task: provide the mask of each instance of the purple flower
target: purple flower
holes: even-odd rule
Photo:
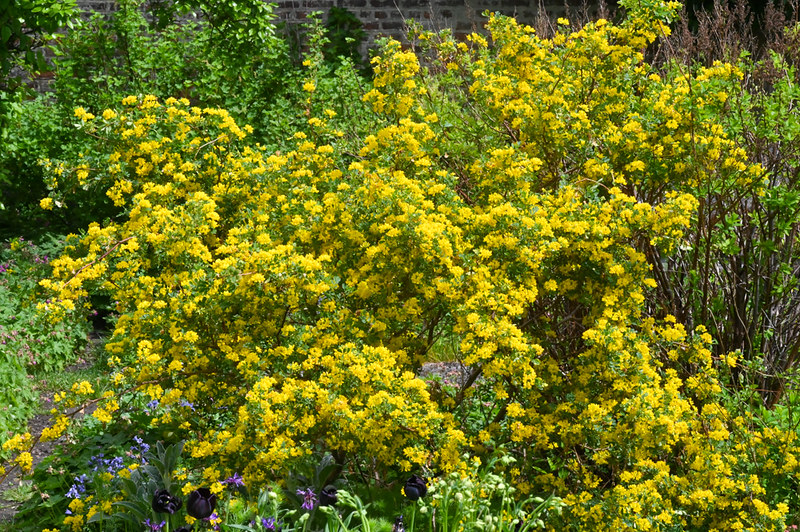
[[[276,529],[276,524],[275,519],[274,517],[270,517],[268,518],[261,518],[261,525],[267,530],[275,531]]]
[[[427,486],[425,480],[417,475],[412,475],[406,482],[403,489],[405,495],[409,500],[415,501],[427,494]]]
[[[217,501],[216,495],[211,492],[209,488],[204,487],[193,491],[188,495],[186,509],[188,514],[197,519],[204,519],[212,515]]]
[[[245,486],[243,481],[243,477],[238,473],[233,473],[235,474],[222,482],[230,486],[243,487]]]
[[[86,491],[85,484],[87,480],[87,476],[83,474],[79,476],[74,478],[75,483],[71,487],[69,491],[67,492],[66,497],[74,499],[80,499],[82,494]]]
[[[337,490],[334,486],[327,486],[321,491],[320,498],[319,506],[331,506],[335,505],[338,501],[338,497]]]
[[[138,436],[134,436],[134,440],[137,445],[131,448],[131,452],[135,453],[136,452],[147,453],[150,449],[150,445],[144,442],[142,438]]]
[[[316,503],[316,496],[312,489],[308,488],[307,490],[298,489],[296,493],[299,496],[303,496],[304,499],[301,508],[305,510],[309,511],[313,509]]]
[[[156,531],[160,530],[165,526],[166,522],[167,521],[161,521],[163,522],[157,524],[153,523],[151,523],[150,519],[146,519],[143,523],[150,531]]]
[[[152,508],[155,513],[167,513],[171,515],[178,511],[182,506],[183,503],[181,499],[172,495],[167,489],[159,489],[154,494],[152,502]]]
[[[106,471],[110,473],[114,473],[124,467],[124,462],[122,457],[116,457],[106,461]]]
[[[155,399],[146,404],[145,409],[144,408],[145,413],[149,415],[153,411],[159,406],[159,401]]]

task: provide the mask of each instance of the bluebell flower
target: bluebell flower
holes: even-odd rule
[[[106,461],[106,471],[110,473],[114,473],[124,467],[124,462],[122,457],[116,457]]]
[[[69,491],[67,492],[66,497],[74,499],[81,499],[81,494],[85,493],[86,489],[85,484],[88,479],[86,475],[83,474],[77,477],[74,477],[74,482],[71,487]]]
[[[159,405],[159,401],[155,399],[147,403],[144,410],[147,415],[151,414]]]
[[[150,445],[144,442],[142,438],[138,436],[134,436],[134,440],[137,445],[131,448],[131,452],[135,453],[138,452],[143,454],[148,452],[150,449]]]

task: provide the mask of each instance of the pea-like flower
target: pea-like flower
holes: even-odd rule
[[[412,475],[406,482],[403,488],[404,495],[412,501],[416,501],[427,494],[427,486],[424,479],[417,475]]]
[[[173,495],[167,489],[159,489],[154,494],[152,501],[152,508],[155,513],[164,513],[173,514],[181,508],[183,503],[181,499]]]
[[[188,515],[197,519],[204,519],[212,515],[214,511],[217,502],[217,498],[215,494],[211,492],[209,488],[204,487],[193,491],[188,496],[186,508]]]

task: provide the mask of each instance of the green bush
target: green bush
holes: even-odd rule
[[[746,301],[738,310],[792,312],[794,247],[786,244],[796,225],[791,169],[753,163],[744,145],[750,130],[769,135],[747,112],[762,103],[773,108],[767,124],[787,126],[780,139],[793,145],[793,122],[778,102],[795,98],[787,65],[785,86],[761,93],[742,83],[749,65],[649,65],[642,51],[668,29],[676,4],[649,1],[627,4],[627,18],[617,25],[601,20],[572,31],[564,20],[550,39],[507,17],[489,17],[490,40],[476,34],[461,44],[448,35],[415,31],[413,52],[390,40],[373,63],[375,77],[362,99],[371,109],[344,118],[326,94],[340,94],[319,46],[312,46],[297,99],[306,120],[279,149],[259,143],[256,130],[220,108],[195,106],[191,100],[132,94],[108,109],[79,106],[74,113],[87,150],[80,156],[46,161],[50,194],[42,206],[64,204],[77,190],[112,201],[117,214],[71,239],[44,286],[58,302],[48,316],[54,323],[87,305],[90,294],[105,293],[120,315],[107,346],[114,388],[106,393],[82,382],[58,397],[60,414],[48,437],[70,431],[68,414],[89,399],[98,405],[87,425],[98,433],[115,427],[186,447],[178,483],[184,495],[204,486],[220,497],[237,495],[229,480],[241,475],[252,494],[327,459],[335,462],[330,475],[395,484],[402,476],[434,469],[442,475],[431,483],[438,516],[464,515],[448,490],[474,488],[475,462],[502,446],[512,459],[495,463],[490,484],[503,501],[470,509],[512,524],[507,478],[520,504],[555,493],[564,509],[542,514],[543,525],[562,530],[783,530],[796,518],[797,430],[779,414],[758,416],[752,406],[762,346],[747,352],[718,317],[729,311],[731,257],[772,288],[758,292],[783,298],[779,308]],[[143,497],[127,487],[73,499],[61,526],[76,529],[111,512],[117,496]],[[465,386],[432,385],[415,375],[443,342],[470,371]],[[30,438],[20,434],[3,445],[24,468]],[[126,485],[127,466],[105,475],[112,485]],[[359,81],[345,65],[336,72],[355,90]],[[758,256],[783,265],[777,273],[759,269]],[[768,322],[750,339],[769,339]],[[231,503],[228,515],[253,515]],[[313,521],[301,515],[295,528]]]
[[[69,32],[59,39],[52,67],[55,75],[51,92],[10,103],[0,138],[0,200],[6,207],[0,236],[11,238],[20,234],[33,238],[42,231],[76,231],[94,221],[115,217],[119,213],[104,195],[95,195],[77,186],[58,208],[45,213],[37,206],[46,193],[40,162],[55,157],[74,160],[91,148],[85,137],[75,135],[75,106],[80,106],[95,114],[115,105],[128,94],[152,94],[161,98],[186,97],[194,105],[226,108],[241,123],[253,126],[253,139],[272,149],[284,149],[291,132],[305,128],[309,112],[321,113],[321,102],[338,112],[352,138],[364,130],[367,108],[351,95],[362,93],[366,78],[354,69],[349,58],[326,57],[323,51],[329,49],[326,31],[318,17],[309,21],[310,51],[302,66],[293,56],[285,39],[276,33],[270,4],[257,1],[207,3],[196,1],[146,6],[143,0],[123,0],[109,18],[97,14],[73,24]],[[310,82],[318,88],[314,99],[306,98],[302,86]],[[333,36],[342,52],[347,51],[344,29]],[[155,9],[148,20],[146,7]]]
[[[16,239],[0,246],[0,374],[3,380],[3,407],[0,411],[0,433],[5,434],[23,429],[28,419],[39,410],[38,394],[34,391],[32,377],[63,369],[68,364],[74,361],[85,345],[88,329],[84,315],[80,313],[70,313],[62,323],[54,324],[45,318],[40,307],[52,303],[44,297],[38,281],[50,275],[49,260],[61,253],[61,247],[56,239],[37,246],[22,239]]]

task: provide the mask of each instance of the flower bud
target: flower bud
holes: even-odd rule
[[[189,515],[197,519],[204,519],[210,516],[213,512],[216,505],[217,499],[216,495],[211,492],[209,488],[200,488],[191,492],[188,497],[186,510]]]
[[[164,513],[173,514],[179,510],[182,506],[182,500],[174,496],[165,489],[159,489],[154,494],[152,501],[152,508],[155,513]]]
[[[322,507],[335,505],[338,501],[337,489],[332,486],[327,486],[320,492],[319,505]]]
[[[427,486],[425,480],[417,475],[412,475],[406,482],[403,489],[405,496],[413,501],[417,500],[427,494]]]

